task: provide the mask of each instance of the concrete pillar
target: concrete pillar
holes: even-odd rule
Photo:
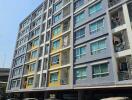
[[[131,40],[132,35],[132,31],[130,19],[128,9],[126,2],[123,6],[123,10],[125,22],[127,27],[127,31],[128,39],[130,45],[131,53],[132,55],[132,38]]]

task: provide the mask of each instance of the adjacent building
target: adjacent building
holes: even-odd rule
[[[9,74],[10,69],[8,68],[0,68],[0,84],[4,84],[7,83]]]
[[[92,89],[96,88],[100,89],[105,88],[109,88],[132,87],[132,0],[46,0],[19,24],[19,28],[13,60],[8,83],[7,92],[11,93],[16,92],[25,92],[29,91],[31,93],[35,91],[42,92],[46,93],[54,91],[54,92],[63,91],[60,93],[67,91],[73,92],[73,89],[79,95],[81,95],[80,91]]]
[[[3,100],[5,97],[6,86],[7,84],[9,73],[10,69],[8,68],[0,68],[0,100]]]

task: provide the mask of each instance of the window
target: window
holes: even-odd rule
[[[21,56],[18,58],[16,58],[15,62],[15,66],[17,66],[23,63],[24,61],[24,56],[25,55]]]
[[[30,33],[30,38],[31,38],[38,35],[40,31],[40,27]]]
[[[52,9],[49,9],[48,13],[48,17],[50,17],[52,14]]]
[[[99,3],[98,3],[94,5],[89,8],[89,15],[92,15],[96,13],[102,9],[102,6],[100,1]]]
[[[29,24],[30,20],[30,18],[28,18],[22,23],[21,27],[22,25],[23,28]]]
[[[78,8],[84,4],[84,0],[75,0],[77,1],[73,0],[75,1],[74,6],[74,10],[78,9]]]
[[[40,71],[41,69],[42,64],[42,60],[39,60],[38,63],[37,67],[37,71]]]
[[[86,68],[87,67],[82,67],[84,68],[77,68],[75,71],[75,75],[77,80],[80,79],[85,79],[87,77]]]
[[[61,31],[61,26],[60,25],[58,26],[57,27],[53,29],[53,36],[54,36],[58,35]]]
[[[30,70],[32,73],[35,69],[36,63],[32,63],[30,66]]]
[[[69,31],[70,25],[70,19],[68,19],[64,21],[63,24],[63,32],[67,31],[68,29]]]
[[[50,18],[47,22],[47,28],[50,28],[52,23],[51,19]]]
[[[86,51],[85,50],[86,46],[81,46],[83,47],[76,48],[75,51],[75,58],[78,59],[84,56]]]
[[[33,76],[32,78],[28,78],[28,85],[33,85]]]
[[[75,16],[75,25],[80,23],[81,22],[85,19],[85,18],[84,14],[85,16],[84,12],[81,12],[81,13]]]
[[[60,46],[60,40],[57,40],[53,42],[53,49],[58,49]]]
[[[37,56],[37,50],[36,50],[32,52],[32,58],[36,58]]]
[[[69,5],[63,8],[63,17],[65,17],[69,15],[70,13],[70,5]]]
[[[52,65],[57,64],[59,64],[59,55],[55,55],[57,56],[53,56],[51,59],[52,62],[51,63]]]
[[[45,47],[45,54],[48,54],[49,50],[49,44],[46,44]]]
[[[33,46],[38,46],[39,44],[39,39],[38,38],[32,41]]]
[[[93,78],[99,77],[103,77],[108,76],[109,72],[108,71],[108,64],[107,63],[103,63],[105,64],[93,65],[92,68]]]
[[[16,86],[17,81],[15,80],[13,80],[11,86],[13,88],[17,87]]]
[[[60,13],[55,16],[54,17],[54,23],[55,23],[61,19],[61,13]]]
[[[97,34],[95,33],[103,31],[104,27],[104,19],[100,20],[89,25],[90,30],[89,28],[90,31],[90,34]]]
[[[62,6],[61,0],[60,2],[57,2],[54,6],[54,11],[55,11],[59,10]]]
[[[16,79],[18,80],[12,80],[11,84],[11,88],[16,88],[20,86],[20,79]]]
[[[83,28],[75,32],[75,39],[79,39],[85,36],[85,28]]]
[[[23,68],[17,68],[13,70],[13,77],[16,76],[21,75],[22,69]]]
[[[99,41],[98,41],[91,44],[91,53],[92,55],[97,54],[105,50],[106,48],[106,39],[104,39]]]
[[[50,31],[46,33],[46,41],[49,41],[50,37]]]
[[[56,73],[51,73],[50,76],[50,83],[53,83],[58,81],[58,72],[54,72]]]
[[[21,86],[20,85],[20,80],[17,80],[16,88],[17,87]]]

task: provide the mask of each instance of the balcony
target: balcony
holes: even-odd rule
[[[52,47],[51,52],[53,52],[51,53],[56,52],[62,48],[62,38],[58,38],[58,39],[52,41]]]
[[[35,88],[38,88],[39,86],[40,78],[40,74],[37,74],[36,77],[35,84]]]
[[[24,89],[28,89],[33,87],[33,85],[34,77],[32,76],[28,76],[30,77],[24,77],[22,81],[22,88]]]
[[[62,36],[62,48],[68,47],[70,44],[70,33],[68,33]]]
[[[37,19],[31,23],[31,30],[40,24],[41,21],[41,17]]]
[[[126,57],[119,58],[117,59],[118,67],[118,75],[119,81],[130,80],[132,79],[132,60],[131,56],[124,56]]]
[[[37,48],[36,50],[29,52],[26,54],[26,62],[32,62],[37,59],[38,55],[38,53]]]
[[[38,27],[38,28],[34,30],[31,32],[30,31],[29,39],[31,39],[39,35],[40,33],[40,27]]]
[[[27,46],[29,52],[30,49],[31,50],[36,49],[39,45],[39,38],[36,38],[34,39],[28,43],[28,48]]]
[[[70,19],[68,19],[64,21],[63,24],[63,32],[65,32],[69,30],[70,28]]]
[[[44,72],[42,75],[42,80],[41,87],[45,87],[46,85],[46,74]]]
[[[44,58],[43,70],[47,70],[48,66],[48,58]]]
[[[63,18],[69,15],[70,15],[70,5],[69,5],[64,8],[63,9]]]
[[[39,16],[40,16],[42,11],[42,7],[40,8],[32,14],[32,20],[33,20]]]
[[[67,19],[60,24],[54,27],[52,33],[52,39],[54,39],[61,36],[63,34],[67,32],[68,30],[69,32],[70,26],[70,19]]]
[[[62,57],[61,62],[62,67],[64,65],[66,65],[70,63],[70,49],[63,51],[62,50],[62,54],[61,57],[62,55],[61,59]]]
[[[61,52],[52,56],[51,55],[51,59],[50,68],[61,68],[59,67],[64,66],[70,64],[70,49],[69,48],[65,50],[64,50]]]
[[[60,78],[61,76],[60,81],[60,85],[68,85],[69,83],[69,69],[68,68],[64,68],[62,69],[61,70],[61,74]]]
[[[69,83],[69,68],[63,68],[59,70],[55,70],[57,71],[53,73],[54,72],[50,73],[49,85],[47,86],[52,87],[58,87],[64,85],[68,85]]]
[[[111,7],[121,2],[122,1],[124,0],[109,0],[108,3],[109,7]]]
[[[118,52],[126,50],[130,48],[128,40],[128,38],[126,30],[123,30],[119,32],[114,34],[113,37],[113,43],[115,52]]]
[[[132,22],[132,3],[128,4],[128,9],[130,21]]]
[[[113,29],[124,24],[125,24],[123,12],[122,8],[120,8],[110,14],[111,22],[111,28]]]
[[[65,5],[71,1],[69,0],[64,0],[63,3],[63,5]]]
[[[52,35],[52,39],[53,39],[61,35],[62,33],[62,25],[58,24],[60,25],[57,25],[57,26],[53,28]]]
[[[33,63],[25,65],[24,70],[24,75],[30,75],[34,73],[35,72],[36,62],[33,62]]]
[[[61,37],[57,39],[52,42],[52,48],[51,53],[54,53],[60,50],[69,46],[70,44],[70,33],[68,33],[66,34]]]
[[[50,62],[50,68],[54,68],[62,66],[61,65],[61,54],[59,53],[57,54],[56,54],[52,56],[51,55]]]

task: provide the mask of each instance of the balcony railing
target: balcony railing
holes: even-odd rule
[[[119,81],[128,80],[130,79],[128,71],[123,71],[119,72]]]
[[[129,45],[128,38],[126,30],[124,30],[120,32],[115,34],[113,37],[113,41],[115,52],[118,52],[129,49],[130,48]]]
[[[115,51],[115,52],[119,52],[127,49],[126,45],[125,47],[125,42],[124,42],[120,44],[119,44],[115,46],[114,45]]]
[[[127,80],[131,80],[132,79],[132,75],[131,71],[132,67],[132,60],[131,56],[128,56],[120,58],[117,59],[118,65],[118,77],[119,81]]]
[[[122,1],[124,0],[109,0],[109,7],[111,7],[121,2]]]

